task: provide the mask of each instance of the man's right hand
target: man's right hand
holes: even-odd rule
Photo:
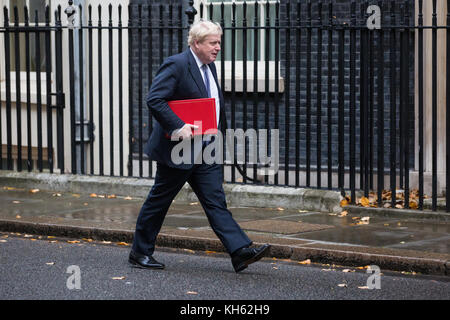
[[[185,124],[182,128],[175,130],[172,134],[171,139],[174,140],[191,139],[193,136],[193,130],[198,129],[199,127],[195,125],[189,124]]]

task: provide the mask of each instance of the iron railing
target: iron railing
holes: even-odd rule
[[[158,67],[166,57],[187,49],[186,38],[189,26],[196,18],[213,19],[223,27],[222,52],[216,64],[231,128],[247,130],[274,129],[279,131],[280,169],[272,176],[258,177],[258,163],[249,163],[248,154],[240,165],[232,161],[225,166],[227,182],[332,189],[338,189],[349,193],[351,203],[355,203],[359,190],[367,197],[375,191],[377,207],[386,206],[385,192],[402,190],[404,207],[413,206],[423,210],[427,192],[431,197],[432,210],[436,210],[438,195],[447,194],[447,211],[450,211],[449,195],[445,191],[450,182],[448,168],[442,176],[437,167],[450,168],[450,155],[440,144],[448,145],[450,134],[450,112],[446,112],[446,129],[438,134],[440,110],[450,110],[448,94],[444,94],[445,104],[439,104],[439,73],[448,73],[450,62],[438,70],[438,55],[443,53],[449,62],[449,37],[450,13],[446,13],[447,25],[438,25],[437,0],[432,1],[431,25],[424,25],[423,1],[417,0],[417,15],[414,1],[378,1],[380,27],[368,24],[377,12],[368,10],[369,2],[348,0],[348,8],[333,5],[334,1],[240,1],[232,2],[206,1],[199,4],[189,1],[177,4],[160,4],[118,6],[77,8],[74,27],[63,23],[61,6],[55,9],[52,23],[48,6],[42,22],[25,8],[23,21],[19,20],[18,8],[3,8],[3,24],[0,29],[1,54],[0,129],[0,170],[44,170],[96,175],[154,177],[154,164],[149,164],[143,151],[154,121],[145,104],[145,97]],[[431,121],[427,112],[425,96],[431,94]],[[438,48],[438,36],[446,36],[446,48]],[[393,195],[388,202],[394,208],[399,202]],[[427,75],[431,76],[430,84],[431,92],[427,92]],[[248,151],[248,141],[244,141],[243,152]],[[427,125],[431,128],[430,136],[424,129]],[[424,56],[431,51],[431,61]],[[432,186],[427,190],[427,176]],[[445,92],[450,92],[448,80]],[[424,43],[429,37],[431,45]]]

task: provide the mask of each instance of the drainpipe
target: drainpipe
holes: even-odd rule
[[[75,123],[76,127],[75,131],[76,151],[76,165],[77,169],[76,173],[86,173],[86,168],[87,158],[85,144],[90,141],[88,128],[85,118],[86,114],[84,106],[86,105],[86,89],[85,76],[84,78],[82,68],[85,62],[84,52],[80,52],[79,32],[82,32],[80,28],[80,19],[85,26],[85,21],[84,14],[80,17],[80,11],[79,7],[81,4],[83,12],[87,9],[86,4],[86,0],[68,0],[69,6],[65,11],[68,17],[68,24],[69,28],[73,28],[74,70],[74,89]],[[83,111],[80,101],[81,92],[83,92]],[[82,76],[83,82],[80,87],[80,80]],[[82,62],[80,66],[80,55],[82,55]],[[84,117],[80,117],[82,113]]]

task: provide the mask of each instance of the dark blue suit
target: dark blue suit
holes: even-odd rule
[[[218,164],[194,164],[193,162],[175,165],[171,159],[172,148],[178,143],[167,138],[166,134],[170,135],[173,131],[182,127],[185,123],[169,108],[167,101],[189,99],[204,98],[208,96],[201,74],[194,57],[189,49],[181,53],[167,58],[161,66],[154,79],[147,98],[147,104],[156,120],[152,133],[145,147],[145,151],[151,159],[157,161],[157,171],[155,177],[155,183],[141,209],[137,222],[133,245],[133,251],[146,255],[152,255],[155,247],[155,241],[171,203],[184,184],[188,182],[197,196],[207,216],[212,228],[230,254],[239,249],[250,245],[251,241],[235,221],[227,207],[222,185],[223,181],[222,167]],[[226,119],[222,94],[218,84],[214,62],[209,65],[219,92],[220,106],[219,128],[224,135],[226,127]]]

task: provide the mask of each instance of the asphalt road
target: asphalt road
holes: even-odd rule
[[[127,260],[130,247],[113,243],[89,242],[79,239],[80,243],[68,243],[68,239],[49,239],[45,236],[18,235],[9,233],[0,233],[0,299],[5,300],[50,299],[67,300],[89,299],[98,300],[108,299],[209,300],[249,300],[356,299],[373,300],[388,299],[401,300],[405,299],[450,300],[450,278],[419,275],[413,275],[381,271],[379,282],[380,289],[367,289],[369,275],[364,269],[348,268],[317,264],[301,265],[292,261],[282,261],[265,258],[239,274],[234,273],[230,259],[223,254],[164,249],[158,250],[154,257],[167,265],[165,270],[149,270],[134,268],[129,265]]]

